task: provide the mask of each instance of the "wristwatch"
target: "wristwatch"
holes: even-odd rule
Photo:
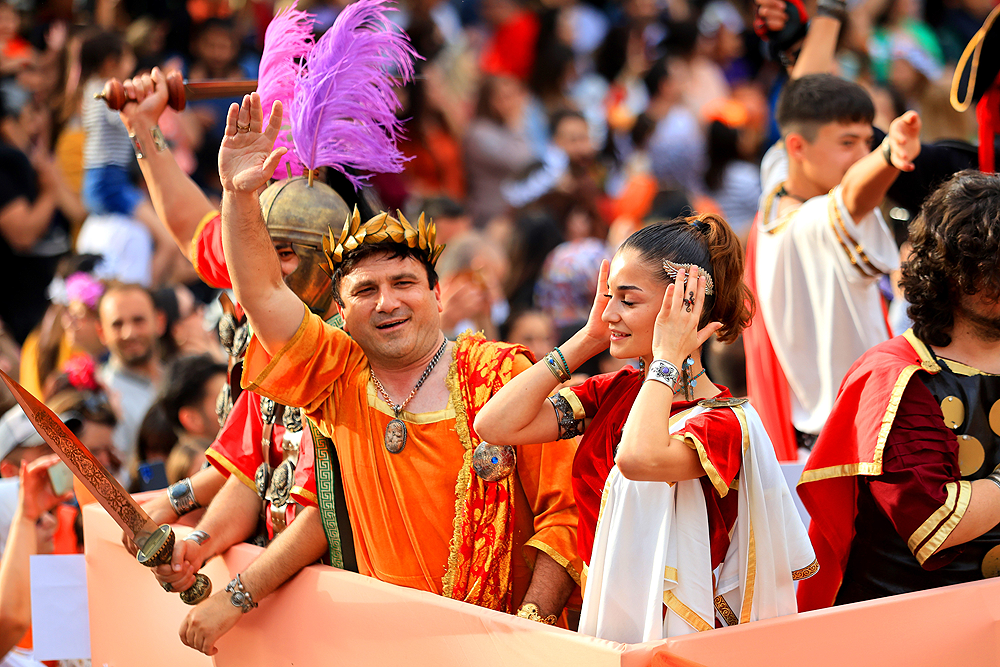
[[[679,369],[669,361],[657,359],[650,363],[646,380],[652,380],[660,382],[668,386],[676,394],[680,387],[681,377]]]

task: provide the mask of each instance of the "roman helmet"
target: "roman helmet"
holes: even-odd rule
[[[327,261],[323,247],[323,239],[331,227],[340,227],[351,212],[345,200],[330,186],[315,179],[300,176],[274,182],[259,196],[264,220],[272,240],[277,243],[285,242],[290,243],[299,260],[297,269],[285,278],[286,285],[315,313],[324,317],[332,303],[331,279],[326,269]]]

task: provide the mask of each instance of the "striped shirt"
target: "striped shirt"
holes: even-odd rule
[[[85,86],[82,108],[82,117],[85,134],[83,165],[85,169],[94,169],[111,165],[121,166],[127,168],[131,167],[135,158],[128,134],[118,112],[109,109],[103,99],[95,99],[94,95],[102,91],[102,82],[93,77]]]

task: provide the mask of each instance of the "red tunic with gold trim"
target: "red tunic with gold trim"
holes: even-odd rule
[[[910,331],[866,352],[846,376],[830,418],[805,468],[797,492],[811,515],[810,536],[821,566],[819,574],[798,586],[799,607],[802,611],[996,576],[989,553],[1000,544],[1000,532],[995,529],[968,543],[941,550],[941,546],[961,520],[971,499],[971,480],[984,478],[1000,460],[997,432],[991,432],[986,414],[1000,397],[1000,380],[938,357]],[[993,422],[1000,424],[999,407]],[[941,406],[949,412],[947,422]]]
[[[579,514],[578,541],[580,558],[589,563],[605,484],[612,467],[625,422],[643,381],[641,372],[631,367],[616,372],[592,377],[580,385],[559,391],[574,409],[574,418],[589,420],[573,462],[573,486]],[[700,479],[707,503],[713,568],[722,562],[730,545],[729,534],[737,518],[738,509],[736,492],[730,494],[730,486],[739,474],[742,458],[743,433],[737,417],[732,410],[709,410],[686,423],[681,437],[698,453],[707,474]],[[696,407],[697,402],[687,402],[675,399],[671,406],[671,415]],[[718,399],[731,397],[730,391],[722,386]]]
[[[260,407],[260,395],[245,391],[240,394],[216,439],[206,453],[207,459],[226,477],[234,474],[245,484],[256,491],[255,474],[263,460],[261,441],[264,430],[264,422]],[[221,215],[213,211],[200,222],[192,239],[189,258],[200,278],[210,286],[221,289],[230,289],[232,285],[222,248],[221,229]],[[316,506],[315,482],[312,478],[312,440],[310,430],[305,427],[300,445],[299,461],[296,465],[294,484],[291,491],[293,500],[305,506]],[[282,444],[285,429],[280,419],[274,424],[271,442],[269,463],[276,468],[283,460]],[[269,535],[271,532],[271,516],[268,511],[267,519]],[[289,513],[288,522],[294,517]]]

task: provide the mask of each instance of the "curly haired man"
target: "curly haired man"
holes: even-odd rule
[[[1000,175],[962,170],[931,195],[909,230],[914,253],[902,267],[904,288],[914,328],[869,350],[848,372],[830,416],[807,463],[797,490],[812,517],[810,533],[821,567],[818,576],[799,585],[799,610],[859,601],[1000,575],[1000,322],[1000,273],[996,270],[1000,248]]]

